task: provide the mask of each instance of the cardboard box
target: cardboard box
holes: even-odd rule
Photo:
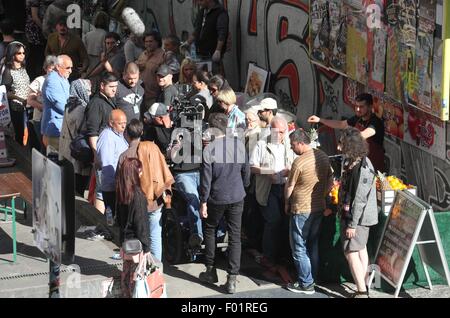
[[[397,190],[378,190],[377,188],[377,203],[378,205],[385,214],[386,215],[388,215],[390,211],[392,203],[393,203],[395,196],[395,191]],[[407,189],[407,191],[408,191],[414,195],[417,195],[417,188],[413,187],[415,188]]]

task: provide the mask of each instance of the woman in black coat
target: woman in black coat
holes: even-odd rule
[[[136,260],[150,252],[149,229],[147,207],[147,200],[141,188],[140,181],[140,177],[142,174],[142,164],[137,158],[126,158],[122,164],[116,177],[117,214],[120,231],[120,243],[122,246],[123,240],[137,238],[142,244],[142,252],[139,258],[135,257]],[[124,297],[130,297],[134,288],[134,284],[133,275],[138,265],[131,257],[127,257],[121,250],[123,261],[122,284],[122,292]]]

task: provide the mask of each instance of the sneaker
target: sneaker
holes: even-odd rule
[[[290,291],[294,292],[295,293],[301,293],[310,295],[315,293],[315,288],[314,290],[315,285],[314,283],[310,284],[311,285],[305,287],[301,286],[299,282],[294,282],[296,283],[291,283],[287,284],[286,288]]]
[[[199,249],[201,248],[201,244],[203,241],[203,239],[201,235],[194,233],[190,236],[189,241],[189,247],[195,249]]]
[[[201,282],[207,283],[214,284],[218,282],[218,278],[216,268],[212,266],[207,266],[205,272],[200,273],[199,278]]]

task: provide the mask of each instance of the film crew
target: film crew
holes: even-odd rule
[[[227,10],[220,4],[218,0],[204,0],[199,3],[201,9],[197,16],[194,24],[195,28],[194,32],[190,37],[187,42],[190,45],[195,42],[198,57],[205,59],[211,59],[213,63],[213,74],[224,74],[224,72],[222,60],[227,48],[227,41],[229,30],[229,18]]]
[[[180,73],[180,69],[181,55],[179,50],[180,42],[179,38],[175,35],[169,35],[163,38],[163,47],[165,52],[164,57],[164,64],[168,65],[172,72],[173,78],[173,82],[177,82],[179,78]]]
[[[166,154],[168,148],[171,142],[172,126],[172,122],[166,105],[161,103],[154,103],[144,115],[144,134],[142,140],[146,140],[155,142],[155,143],[163,154]]]
[[[124,70],[122,77],[119,81],[116,96],[116,103],[117,107],[125,112],[127,116],[128,124],[133,118],[140,119],[140,109],[144,99],[144,90],[141,85],[141,81],[139,78],[140,74],[138,66],[134,62],[130,62],[125,65]]]
[[[179,94],[177,87],[173,83],[173,78],[172,71],[168,65],[162,64],[158,69],[156,73],[158,84],[161,90],[161,92],[157,98],[157,102],[163,103],[167,106],[169,111],[172,109],[174,100]]]
[[[120,44],[120,36],[114,32],[110,32],[105,35],[105,50],[101,53],[100,58],[100,62],[90,73],[85,76],[88,78],[94,77],[104,72],[111,73],[118,77],[122,75],[124,69],[125,63],[125,57],[123,49]]]
[[[249,186],[250,176],[250,170],[245,152],[245,145],[234,137],[227,133],[228,119],[225,114],[216,113],[211,115],[208,122],[210,127],[216,130],[215,139],[205,148],[203,161],[201,167],[201,173],[200,200],[201,204],[200,213],[205,220],[205,260],[206,270],[199,275],[200,281],[212,284],[219,282],[216,269],[215,250],[216,231],[223,216],[226,220],[226,227],[229,237],[228,250],[227,281],[224,287],[227,293],[232,294],[236,292],[237,277],[239,273],[241,257],[241,225],[245,193],[245,187]]]

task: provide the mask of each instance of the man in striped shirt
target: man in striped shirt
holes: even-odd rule
[[[314,149],[310,146],[311,141],[309,136],[302,129],[298,129],[290,135],[290,141],[292,150],[299,156],[293,163],[285,188],[285,212],[290,216],[289,231],[292,254],[297,271],[298,279],[296,282],[287,284],[287,289],[297,293],[314,294],[314,279],[317,278],[318,260],[318,251],[319,229],[325,207],[325,200],[327,195],[331,189],[332,183],[332,171],[328,157],[322,150]]]

